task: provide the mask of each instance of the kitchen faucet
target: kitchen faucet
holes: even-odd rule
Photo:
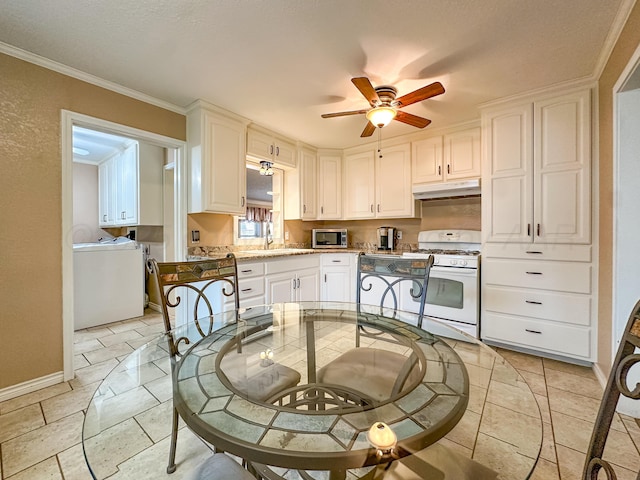
[[[265,242],[264,249],[267,250],[269,249],[269,246],[272,242],[273,244],[273,237],[270,241],[269,238],[270,231],[269,226],[269,222],[265,222],[266,227],[265,230]]]

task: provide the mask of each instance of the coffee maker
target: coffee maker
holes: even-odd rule
[[[395,228],[391,227],[381,227],[377,229],[377,246],[378,250],[394,250],[395,246]]]

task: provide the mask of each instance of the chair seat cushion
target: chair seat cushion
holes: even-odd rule
[[[228,352],[221,361],[222,371],[238,392],[250,399],[260,401],[265,401],[282,391],[288,388],[296,386],[300,382],[301,376],[299,372],[291,368],[275,362],[267,366],[263,366],[256,360],[256,356],[242,353]]]
[[[346,352],[320,369],[317,375],[318,383],[344,386],[362,393],[376,401],[383,401],[389,399],[394,392],[394,388],[398,383],[403,384],[417,379],[420,371],[418,364],[406,372],[407,361],[410,361],[409,357],[392,351],[366,347],[357,347]]]
[[[223,453],[216,453],[211,456],[186,477],[186,480],[255,480],[253,476],[237,462],[227,455]]]

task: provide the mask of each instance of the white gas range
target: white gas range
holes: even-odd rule
[[[481,232],[472,230],[430,230],[420,232],[418,238],[419,250],[412,252],[404,252],[403,257],[420,258],[434,255],[434,265],[431,270],[424,314],[479,339],[480,334],[479,310],[479,280]],[[401,303],[404,309],[415,311],[418,305],[412,298],[409,292],[401,292]],[[438,330],[438,323],[430,322],[428,329]],[[433,333],[445,335],[450,329],[443,329],[447,332],[435,331]]]

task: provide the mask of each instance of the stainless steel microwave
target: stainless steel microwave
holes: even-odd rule
[[[312,248],[319,248],[317,249],[326,248],[328,249],[333,248],[347,248],[347,229],[312,229]]]

